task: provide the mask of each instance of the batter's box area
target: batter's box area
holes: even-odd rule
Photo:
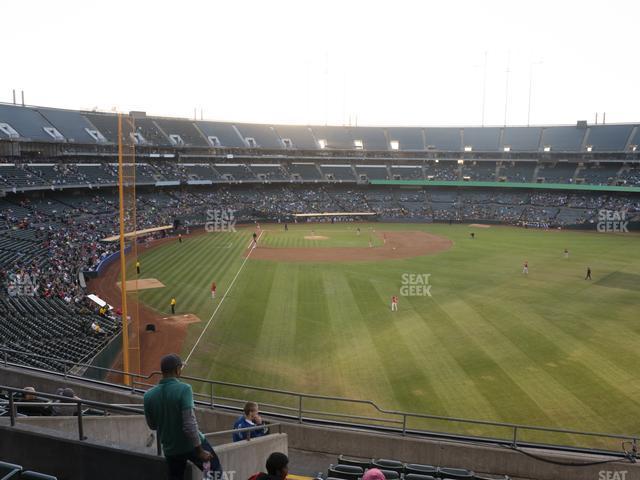
[[[613,272],[594,283],[601,286],[623,289],[634,291],[640,291],[640,275],[621,272]]]

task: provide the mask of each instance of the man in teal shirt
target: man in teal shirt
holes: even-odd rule
[[[194,408],[192,389],[190,385],[179,381],[183,364],[179,356],[175,354],[164,355],[161,361],[162,380],[144,395],[144,410],[147,423],[152,430],[157,430],[167,462],[169,470],[169,478],[182,480],[186,467],[187,459],[203,470],[203,464],[210,462],[211,472],[221,472],[219,460],[213,449],[202,433],[198,431]]]

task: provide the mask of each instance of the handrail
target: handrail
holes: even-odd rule
[[[522,439],[522,431],[553,433],[567,435],[575,435],[627,441],[632,443],[633,449],[631,456],[634,460],[639,458],[637,446],[640,441],[640,434],[632,434],[628,435],[585,431],[484,420],[453,417],[385,409],[380,407],[374,401],[335,396],[330,396],[242,384],[182,375],[182,379],[201,383],[210,386],[210,394],[193,394],[201,396],[208,396],[210,402],[201,402],[215,408],[215,399],[222,399],[236,401],[244,401],[240,399],[231,399],[213,396],[213,386],[221,386],[289,396],[298,402],[296,407],[271,405],[276,408],[295,412],[298,423],[315,420],[304,415],[309,414],[341,418],[347,418],[402,425],[398,432],[404,436],[415,431],[410,431],[407,426],[407,419],[416,419],[433,420],[451,423],[459,423],[507,429],[511,431],[511,435],[503,437],[508,440],[513,448],[525,443]],[[15,364],[8,362],[8,352],[62,362],[65,366],[64,378],[71,377],[86,380],[85,378],[69,374],[68,364],[75,366],[84,366],[121,375],[128,376],[132,379],[130,389],[131,393],[136,392],[136,387],[150,387],[154,385],[135,379],[148,380],[162,373],[158,371],[153,371],[147,375],[127,372],[119,370],[85,364],[75,363],[67,360],[54,358],[0,347],[4,358],[3,363],[5,367],[10,364],[25,368],[25,365]],[[381,414],[396,417],[396,419],[374,418],[336,412],[324,412],[316,410],[308,410],[303,407],[304,399],[318,400],[347,403],[353,405],[362,405],[370,407]],[[598,450],[602,452],[615,452],[610,450]],[[488,437],[476,436],[476,438],[483,439]],[[561,446],[561,445],[545,444],[549,446]]]
[[[205,433],[204,434],[205,437],[212,437],[227,434],[250,432],[278,426],[278,433],[282,433],[282,423],[269,423],[271,424],[255,425],[250,427],[246,427],[235,429],[230,429],[221,431]],[[251,440],[251,436],[249,433],[247,440]]]

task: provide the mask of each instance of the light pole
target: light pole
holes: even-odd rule
[[[532,86],[532,80],[533,66],[538,65],[540,65],[544,62],[541,60],[539,61],[530,63],[529,76],[529,83],[528,104],[527,125],[528,126],[530,126],[530,115],[531,108]]]

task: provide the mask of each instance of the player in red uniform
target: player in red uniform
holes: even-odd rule
[[[392,295],[391,306],[391,311],[398,311],[398,297],[394,295],[393,297]]]
[[[216,292],[217,286],[215,280],[211,285],[211,295],[212,299],[215,299]]]

